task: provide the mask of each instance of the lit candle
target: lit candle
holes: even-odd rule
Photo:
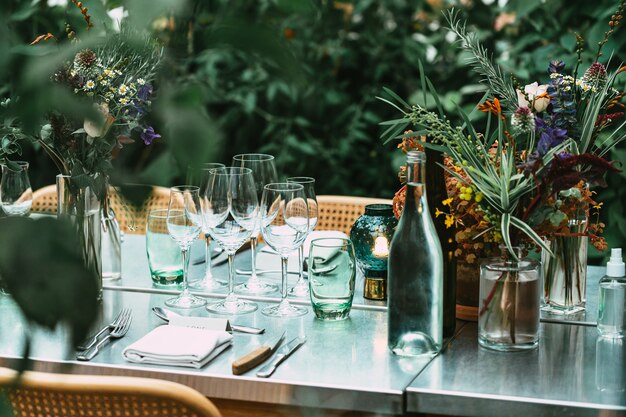
[[[372,254],[377,257],[384,258],[382,257],[387,257],[389,254],[388,239],[384,236],[378,236],[375,240],[373,249]]]

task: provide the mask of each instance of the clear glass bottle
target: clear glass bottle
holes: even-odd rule
[[[611,338],[623,338],[626,333],[626,286],[625,265],[622,258],[622,248],[613,248],[611,252],[611,256],[610,260],[607,264],[607,271],[605,276],[600,279],[599,286],[599,307],[597,328],[600,336]]]
[[[388,263],[388,346],[394,354],[405,356],[435,355],[442,348],[443,336],[443,258],[441,245],[428,208],[425,181],[426,154],[422,152],[412,151],[407,153],[407,181],[406,202],[390,247]]]

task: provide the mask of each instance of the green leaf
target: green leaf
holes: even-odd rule
[[[399,103],[404,106],[406,110],[410,110],[411,106],[399,96],[394,92],[390,89],[386,87],[383,87],[384,92],[386,92],[389,96],[393,98]]]
[[[501,220],[501,232],[503,240],[509,252],[515,260],[519,260],[517,254],[513,249],[510,238],[510,233],[511,217],[510,213],[502,213]]]
[[[554,256],[554,255],[550,248],[542,238],[527,224],[521,220],[516,217],[512,216],[511,215],[510,222],[512,225],[520,230],[524,233],[530,238],[539,246],[543,249],[547,251],[550,256]]]
[[[52,218],[33,219],[9,217],[0,220],[0,275],[9,292],[28,320],[51,329],[61,322],[69,324],[73,343],[79,343],[87,336],[91,326],[97,317],[99,308],[96,280],[84,264],[78,238],[74,227],[69,222]]]

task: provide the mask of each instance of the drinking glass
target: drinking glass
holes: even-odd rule
[[[211,237],[208,228],[208,224],[205,220],[203,223],[203,231],[205,238],[205,271],[204,278],[190,283],[190,287],[195,289],[210,290],[217,290],[225,287],[228,283],[216,280],[212,274],[211,261],[211,249],[210,251]],[[188,183],[199,187],[203,215],[205,215],[206,205],[206,196],[208,191],[210,171],[212,169],[225,167],[225,165],[220,163],[204,163],[196,167],[189,167],[187,175]]]
[[[263,192],[263,188],[266,184],[273,183],[278,181],[274,158],[272,155],[251,153],[236,155],[233,158],[233,167],[243,167],[251,169],[256,189],[257,199],[260,203]],[[247,282],[236,287],[238,293],[255,295],[272,293],[278,290],[276,285],[262,282],[257,276],[256,269],[257,239],[260,231],[257,224],[257,228],[253,231],[250,239],[251,243],[252,264],[251,269],[251,275]]]
[[[308,311],[304,308],[291,305],[287,298],[287,264],[289,254],[302,245],[309,232],[309,224],[307,200],[303,185],[294,183],[273,183],[265,186],[262,197],[261,212],[261,233],[266,243],[281,256],[282,284],[282,300],[278,305],[266,307],[262,310],[263,314],[273,317],[293,317],[303,315]]]
[[[170,236],[167,227],[167,209],[156,209],[150,211],[148,215],[146,229],[146,248],[149,266],[153,284],[160,286],[170,286],[182,284],[183,279],[183,264],[180,249]]]
[[[311,301],[314,313],[318,319],[327,320],[343,320],[348,318],[352,303],[354,294],[356,271],[356,265],[354,248],[352,243],[349,239],[341,238],[321,238],[312,240],[310,247],[308,269]]]
[[[315,191],[315,179],[311,177],[291,177],[286,179],[288,183],[295,183],[303,186],[307,201],[309,222],[309,233],[315,229],[318,221],[318,206]],[[289,291],[289,295],[296,297],[309,297],[309,287],[305,279],[303,270],[304,258],[304,251],[303,246],[299,246],[298,251],[299,279],[293,288]]]
[[[27,216],[31,210],[32,202],[32,190],[29,179],[28,173],[29,163],[22,161],[13,161],[14,167],[7,164],[2,164],[1,168],[2,176],[0,183],[0,205],[7,216]]]
[[[192,243],[197,237],[202,229],[202,212],[199,194],[199,187],[186,185],[173,187],[170,190],[170,198],[167,216],[167,225],[168,231],[173,240],[178,244],[181,250],[183,263],[183,291],[179,296],[166,300],[165,304],[172,307],[183,308],[194,308],[206,304],[205,300],[191,294],[188,288],[188,280],[189,250]]]
[[[251,169],[231,167],[214,169],[210,171],[208,191],[205,197],[204,218],[208,225],[208,229],[212,237],[226,252],[228,256],[228,295],[224,300],[207,306],[207,310],[214,313],[231,315],[249,313],[257,310],[257,304],[238,299],[234,291],[234,257],[236,252],[257,228],[259,207]]]

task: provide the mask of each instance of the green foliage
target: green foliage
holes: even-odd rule
[[[35,324],[51,329],[62,323],[68,324],[72,337],[71,342],[75,345],[85,339],[98,314],[99,306],[97,301],[98,289],[95,280],[86,278],[91,276],[83,264],[83,259],[75,229],[67,222],[50,218],[34,219],[9,217],[0,219],[0,275],[7,290],[22,310],[27,320]]]
[[[522,84],[547,81],[546,67],[550,59],[564,58],[570,70],[576,65],[574,32],[580,33],[589,45],[581,57],[584,67],[595,59],[595,44],[601,41],[617,2],[610,0],[592,2],[560,0],[513,0],[486,4],[481,0],[463,2],[402,0],[385,1],[363,0],[330,1],[312,0],[200,0],[188,1],[108,0],[105,8],[126,6],[132,28],[154,31],[166,48],[166,59],[158,81],[159,93],[151,123],[164,137],[149,147],[128,145],[114,162],[116,180],[170,185],[183,180],[187,162],[196,158],[228,162],[234,153],[260,151],[275,153],[281,174],[316,176],[318,193],[391,197],[398,187],[394,148],[380,145],[380,121],[392,118],[395,111],[374,98],[385,86],[431,111],[437,104],[420,84],[419,59],[440,94],[442,108],[448,113],[455,113],[457,105],[468,114],[484,92],[481,77],[468,70],[468,53],[458,51],[455,37],[444,29],[444,12],[453,2],[477,39],[493,52],[493,61],[502,67],[504,80],[513,76]],[[32,49],[25,46],[37,36],[47,32],[62,33],[65,20],[77,29],[84,25],[80,12],[74,7],[46,7],[44,2],[5,1],[0,6],[0,98],[15,97],[15,91],[22,91],[20,109],[30,120],[27,133],[37,135],[43,110],[51,105],[75,106],[73,100],[25,81],[25,69],[37,62]],[[602,215],[606,224],[609,245],[618,246],[625,236],[626,222],[619,208],[626,195],[623,175],[611,175],[607,190],[597,190],[605,203]],[[21,159],[31,160],[33,186],[52,184],[55,168],[36,148],[23,147]],[[626,60],[626,37],[621,26],[604,47],[606,59],[614,49],[613,64]],[[96,33],[113,25],[98,1],[90,0],[87,5],[93,13]],[[610,152],[610,158],[624,161],[624,143]],[[617,87],[623,89],[626,77],[622,76]],[[507,16],[510,23],[501,24]]]

